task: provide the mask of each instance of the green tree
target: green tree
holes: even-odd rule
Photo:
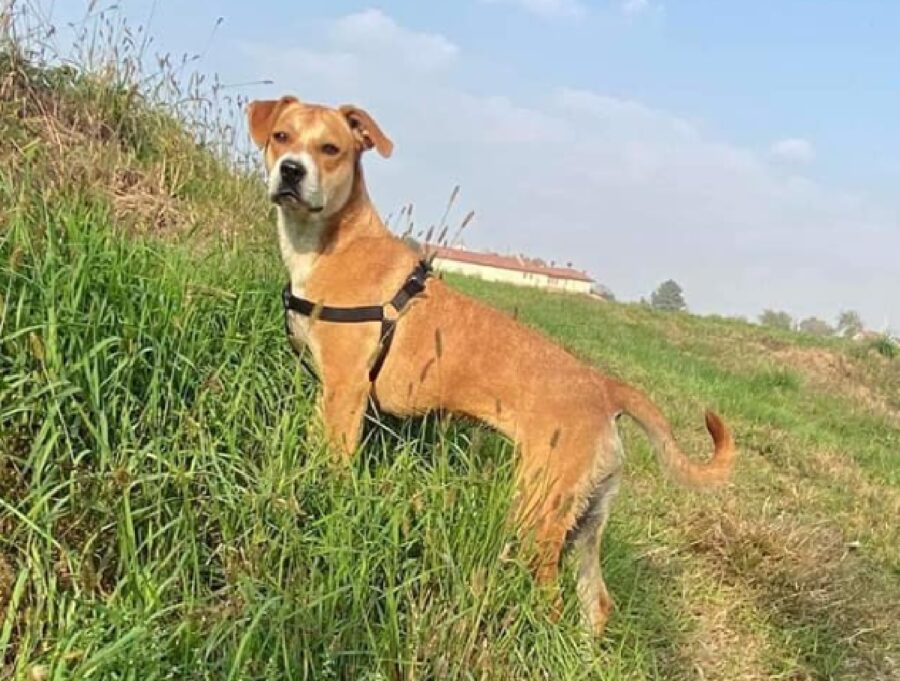
[[[597,296],[602,298],[607,301],[613,302],[616,300],[615,296],[611,290],[607,287],[601,284],[595,284],[592,287],[592,293]]]
[[[670,279],[664,282],[651,294],[650,301],[651,305],[657,309],[671,311],[678,311],[685,310],[687,306],[683,296],[683,290],[675,281]]]
[[[826,322],[816,317],[812,316],[805,319],[798,324],[798,329],[805,333],[818,336],[828,336],[833,335],[834,329]]]
[[[851,338],[864,329],[863,324],[860,316],[858,312],[851,310],[845,310],[840,312],[838,317],[837,328],[841,335],[847,338]]]
[[[793,327],[793,320],[790,314],[786,312],[766,309],[759,316],[759,323],[764,326],[782,329],[789,330]]]

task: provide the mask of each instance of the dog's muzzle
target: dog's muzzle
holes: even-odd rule
[[[304,197],[302,186],[309,172],[302,162],[291,159],[284,159],[278,166],[278,184],[270,196],[273,202],[280,204],[287,202],[293,202],[302,206],[311,212],[316,213],[322,210],[322,206],[312,206]]]
[[[307,174],[307,169],[299,162],[292,160],[286,159],[279,164],[278,172],[279,180],[276,189],[271,195],[272,202],[281,203],[286,200],[293,200],[302,204],[301,188],[300,190],[301,183]]]

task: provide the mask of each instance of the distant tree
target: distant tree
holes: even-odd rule
[[[841,311],[838,317],[837,329],[845,338],[851,338],[862,331],[864,327],[860,316],[858,312],[851,310]]]
[[[800,322],[798,325],[798,330],[812,335],[821,336],[829,336],[834,334],[834,329],[826,322],[816,317],[808,317]]]
[[[789,330],[793,327],[793,320],[790,314],[786,312],[766,309],[759,316],[759,323],[764,326],[782,329]]]
[[[680,311],[686,309],[686,303],[683,296],[682,288],[673,280],[666,280],[651,294],[650,303],[656,309],[671,311]]]
[[[611,290],[607,287],[601,284],[595,284],[592,288],[592,293],[597,296],[602,298],[607,301],[613,302],[616,300],[615,296]]]

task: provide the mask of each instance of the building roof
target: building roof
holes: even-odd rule
[[[425,252],[438,258],[464,263],[487,266],[497,268],[545,275],[552,278],[573,280],[587,282],[594,282],[592,278],[584,272],[568,267],[559,267],[548,265],[540,259],[529,258],[522,256],[505,256],[492,253],[482,253],[431,244],[425,244]]]

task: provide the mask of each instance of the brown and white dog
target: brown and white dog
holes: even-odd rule
[[[601,634],[612,606],[600,570],[600,540],[624,461],[615,421],[622,412],[634,418],[648,435],[663,466],[678,482],[699,487],[726,482],[736,455],[732,438],[721,418],[708,412],[705,423],[716,447],[708,464],[695,463],[680,452],[665,418],[646,395],[587,366],[537,332],[432,278],[400,317],[391,349],[374,383],[369,380],[369,370],[380,344],[379,324],[343,324],[292,314],[289,323],[294,342],[308,346],[322,382],[320,411],[331,448],[346,460],[356,449],[369,396],[373,393],[382,411],[403,416],[441,410],[479,419],[514,440],[518,450],[516,523],[534,537],[536,580],[554,589],[563,546],[570,543],[577,552],[577,591],[584,614],[595,632]],[[355,106],[328,108],[285,97],[279,100],[253,101],[247,109],[252,140],[264,151],[270,198],[277,204],[279,244],[293,294],[329,306],[371,306],[391,300],[421,257],[388,231],[368,197],[361,165],[362,153],[372,148],[387,158],[394,147],[369,114]]]

